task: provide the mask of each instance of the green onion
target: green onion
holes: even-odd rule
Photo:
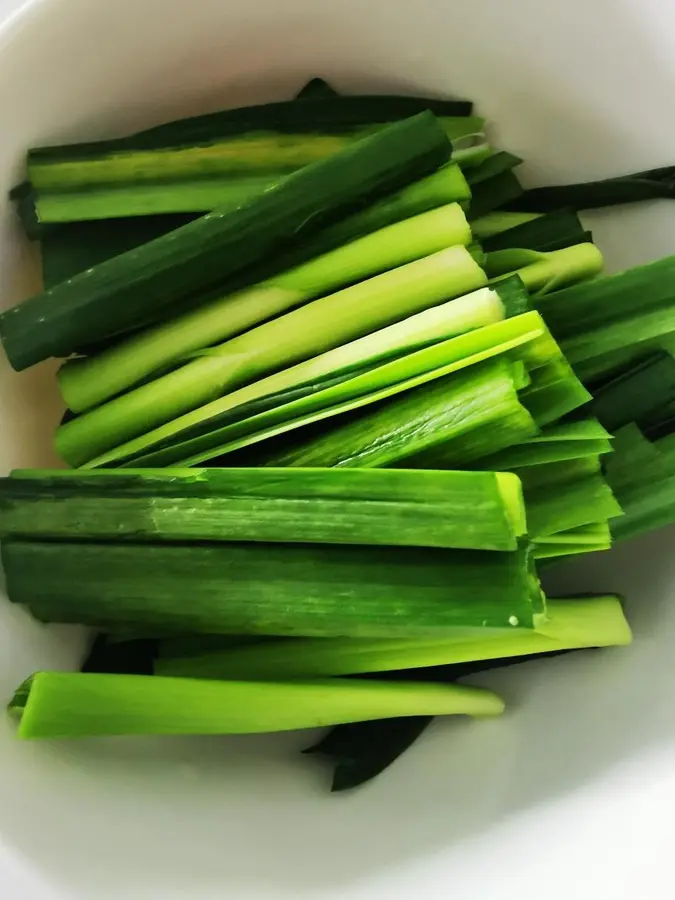
[[[285,172],[248,177],[217,177],[153,182],[136,184],[132,181],[117,186],[113,183],[82,189],[47,190],[38,194],[35,201],[35,210],[40,224],[45,225],[124,218],[147,217],[159,215],[202,214],[216,208],[235,209],[240,205],[249,202],[264,191],[279,184],[285,176]]]
[[[450,204],[382,229],[238,293],[220,298],[127,339],[96,356],[67,362],[59,372],[59,386],[66,405],[76,413],[97,405],[136,384],[167,365],[185,359],[191,352],[212,346],[244,331],[265,320],[343,287],[422,258],[454,245],[468,244],[471,232],[458,204]]]
[[[433,720],[432,716],[393,717],[392,718],[337,726],[325,735],[315,744],[302,752],[309,754],[316,754],[328,758],[335,766],[331,791],[341,791],[359,786],[380,774],[411,746],[421,735]]]
[[[646,477],[652,483],[667,474],[663,467],[664,460],[656,445],[646,439],[635,423],[630,423],[617,430],[613,443],[613,452],[605,464],[605,472],[608,480],[615,490],[632,485]]]
[[[283,263],[288,258],[292,264],[328,251],[372,232],[444,205],[457,202],[464,207],[471,198],[471,190],[461,169],[455,163],[448,163],[426,176],[415,181],[329,226],[310,236],[289,254],[280,258]]]
[[[474,238],[482,242],[502,233],[538,220],[543,216],[537,213],[518,213],[499,210],[499,211],[489,213],[481,217],[473,219],[471,225]]]
[[[504,635],[444,642],[401,640],[296,639],[266,642],[258,645],[237,647],[190,657],[160,658],[155,661],[155,672],[160,675],[220,679],[299,679],[444,665],[587,647],[623,645],[631,642],[631,632],[618,599],[612,595],[589,598],[547,601],[548,621],[535,631],[509,633]]]
[[[84,223],[69,223],[42,229],[40,239],[45,286],[49,288],[91,267],[169,232],[194,219],[195,215],[175,214],[92,221]],[[446,204],[457,201],[464,206],[470,198],[470,189],[460,168],[454,164],[445,164],[431,174],[414,182],[311,236],[291,252],[274,258],[272,267],[275,272],[300,263],[384,227]]]
[[[502,420],[515,421],[506,432],[510,440],[520,440],[536,431],[534,424],[519,402],[512,365],[503,361],[495,360],[474,366],[459,374],[452,374],[399,395],[372,409],[368,408],[319,435],[292,445],[289,450],[270,454],[263,448],[257,464],[280,466],[358,467],[363,468],[384,466],[401,461],[410,461],[413,467],[426,467],[426,458],[419,455],[441,443],[446,454],[452,440],[466,436],[469,444],[475,447],[475,430],[484,425],[490,450],[501,446],[501,434],[496,425]],[[449,467],[460,467],[459,453],[455,453]]]
[[[599,455],[592,454],[576,458],[546,462],[538,461],[537,464],[511,468],[510,470],[517,473],[529,495],[533,496],[535,491],[543,487],[548,487],[591,475],[600,474],[601,466]]]
[[[582,243],[547,252],[517,248],[511,248],[487,253],[485,269],[490,279],[515,274],[519,275],[529,292],[535,296],[544,296],[576,282],[592,279],[601,272],[604,264],[603,258],[597,247],[591,243]]]
[[[507,448],[492,456],[480,459],[480,467],[489,470],[501,471],[593,456],[597,457],[612,451],[611,435],[595,420],[589,418],[576,421],[547,426],[542,432],[519,445]]]
[[[595,379],[640,354],[648,342],[675,335],[675,314],[673,310],[673,298],[675,294],[675,256],[619,273],[592,280],[540,298],[538,306],[554,336],[559,340],[567,358],[581,377],[587,380]]]
[[[510,172],[514,168],[523,163],[522,159],[508,152],[501,151],[493,154],[478,165],[471,169],[468,175],[468,181],[472,186],[496,177],[506,172]]]
[[[675,167],[669,166],[602,180],[583,183],[535,188],[527,191],[513,202],[510,208],[531,212],[550,212],[564,207],[576,210],[591,209],[656,199],[671,199],[675,197]]]
[[[543,486],[526,493],[528,532],[532,537],[542,537],[583,525],[588,524],[622,515],[623,511],[607,482],[601,474],[595,474],[562,482],[558,481],[549,486]]]
[[[651,416],[662,406],[675,401],[675,360],[669,353],[657,351],[641,358],[593,391],[593,413],[609,429],[613,432],[632,421],[640,421]]]
[[[300,170],[254,200],[224,215],[217,211],[134,250],[105,262],[0,315],[0,330],[7,355],[15,368],[22,369],[51,356],[65,356],[78,349],[131,327],[188,296],[217,284],[279,247],[279,241],[299,241],[310,226],[313,230],[356,204],[376,199],[431,171],[446,160],[451,148],[441,127],[430,112],[390,126],[334,156]]]
[[[42,621],[92,624],[101,627],[116,625],[168,628],[189,633],[261,634],[362,637],[442,637],[475,628],[487,634],[489,629],[531,628],[542,619],[545,607],[528,546],[512,552],[342,545],[238,543],[206,544],[111,544],[7,540],[2,544],[2,556],[10,601],[29,606]]]
[[[576,214],[571,212],[561,211],[537,217],[482,239],[482,246],[487,253],[513,248],[528,249],[538,251],[549,251],[590,241],[589,233],[585,230]],[[476,232],[476,223],[472,223],[472,230],[475,236],[481,239]]]
[[[29,149],[27,163],[29,180],[37,191],[72,191],[98,185],[143,183],[180,178],[277,172],[291,172],[337,153],[354,142],[408,118],[430,112],[437,116],[447,138],[454,139],[483,133],[485,122],[482,118],[465,114],[466,104],[462,104],[462,112],[458,117],[454,101],[437,101],[421,98],[370,97],[361,96],[279,103],[233,110],[168,124],[124,138],[94,142]]]
[[[191,187],[206,179],[215,187],[218,179],[227,178],[230,183],[242,177],[260,177],[259,191],[265,190],[278,183],[281,176],[321,161],[346,149],[359,141],[378,134],[393,123],[389,121],[328,133],[276,135],[265,133],[226,137],[195,144],[187,140],[177,144],[160,140],[135,148],[128,143],[111,151],[102,142],[98,151],[91,145],[75,145],[28,151],[28,177],[39,198],[54,193],[63,196],[60,222],[85,218],[84,207],[78,209],[79,191],[86,195],[102,187],[114,197],[113,191],[156,185],[160,191],[171,191],[174,182]],[[482,133],[485,121],[477,117],[439,117],[437,121],[449,140]],[[66,199],[68,195],[78,212],[67,217]],[[115,218],[114,212],[101,209],[95,218]],[[135,214],[152,214],[153,210],[135,206]],[[200,211],[205,208],[197,206],[186,211]],[[169,207],[164,212],[185,211]],[[131,214],[128,208],[122,215]],[[413,116],[423,113],[419,109]]]
[[[521,397],[523,404],[540,427],[551,424],[571,412],[587,404],[592,396],[581,383],[564,357],[561,356],[534,372],[531,384],[523,390]]]
[[[40,234],[40,246],[43,278],[45,289],[49,289],[60,283],[105,261],[155,239],[193,220],[194,216],[164,216],[141,217],[67,224],[45,228]]]
[[[322,419],[350,411],[420,385],[483,360],[529,344],[544,334],[545,327],[538,313],[529,312],[415,350],[408,354],[395,353],[391,360],[372,358],[366,347],[368,362],[360,372],[349,364],[330,383],[323,377],[299,385],[297,391],[289,389],[276,395],[264,392],[260,401],[262,408],[244,405],[242,393],[238,392],[185,415],[88,462],[88,467],[118,464],[139,466],[192,465]],[[469,328],[476,315],[473,298],[460,306],[456,323]],[[347,345],[342,361],[356,362],[351,355],[354,348]],[[381,341],[376,338],[373,348],[382,349],[391,340],[389,335]],[[261,384],[250,386],[254,397],[260,397]],[[327,359],[317,358],[322,374]],[[411,335],[423,333],[424,325]],[[395,339],[406,337],[404,332]]]
[[[560,545],[590,545],[594,549],[600,544],[608,548],[611,544],[611,533],[608,521],[599,521],[557,532],[552,535],[538,537],[535,542],[538,548],[547,545],[553,546]]]
[[[24,739],[45,739],[113,735],[242,734],[291,730],[395,716],[419,714],[489,716],[501,714],[505,706],[497,695],[484,689],[453,685],[329,680],[299,683],[223,682],[132,675],[54,672],[38,672],[20,686],[9,705],[9,711],[19,723],[18,736]]]
[[[525,532],[525,515],[518,479],[513,475],[482,472],[439,472],[368,470],[237,469],[125,470],[88,470],[76,473],[38,470],[12,473],[12,477],[0,479],[0,536],[5,537],[100,540],[312,542],[427,546],[514,551]]]
[[[267,373],[306,359],[433,305],[449,296],[460,295],[480,285],[485,276],[463,247],[451,247],[349,287],[263,324],[207,351],[204,356],[60,426],[56,433],[56,446],[60,456],[71,465],[80,465],[123,442],[216,398]],[[288,292],[277,287],[273,293],[283,292],[287,302]],[[175,331],[179,341],[185,332]]]
[[[472,185],[472,198],[468,213],[471,220],[479,219],[515,200],[522,194],[523,189],[518,179],[512,171],[504,171],[494,176]]]

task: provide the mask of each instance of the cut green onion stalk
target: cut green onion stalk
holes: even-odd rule
[[[593,412],[608,429],[615,431],[633,421],[648,420],[659,408],[675,402],[675,360],[671,354],[663,351],[658,351],[644,356],[593,391]]]
[[[505,249],[487,253],[485,270],[490,278],[497,278],[509,274],[519,274],[529,292],[535,296],[544,296],[569,285],[595,278],[602,270],[604,263],[602,255],[593,243],[582,243],[549,252],[523,249]]]
[[[10,601],[28,606],[43,621],[171,629],[188,633],[260,634],[362,637],[446,637],[468,629],[487,634],[490,629],[532,628],[544,618],[545,607],[529,548],[523,545],[516,553],[407,547],[253,543],[170,545],[150,545],[23,541],[5,541],[1,547]]]
[[[406,715],[467,715],[481,717],[500,715],[505,705],[497,695],[484,689],[453,685],[346,680],[311,681],[299,683],[223,682],[130,675],[54,672],[38,672],[19,687],[9,705],[9,712],[19,723],[18,736],[25,739],[70,738],[107,735],[167,735],[240,734],[283,731]]]
[[[504,171],[472,185],[472,199],[469,206],[468,215],[471,220],[480,219],[519,197],[523,190],[517,177],[512,171]]]
[[[578,244],[592,242],[589,233],[584,228],[576,214],[571,212],[563,211],[539,216],[481,239],[477,233],[475,222],[471,225],[475,237],[482,241],[483,249],[489,253],[513,248],[528,249],[542,252],[560,249]]]
[[[531,384],[522,391],[521,400],[539,426],[543,427],[552,424],[571,412],[586,405],[591,399],[591,395],[578,378],[565,358],[562,355],[533,372]]]
[[[594,453],[576,458],[546,462],[539,461],[533,465],[527,465],[520,467],[514,467],[510,470],[516,472],[529,493],[536,499],[536,491],[543,488],[548,488],[592,475],[598,475],[601,471],[601,464],[599,456]]]
[[[379,775],[413,744],[433,720],[429,715],[388,719],[337,726],[322,737],[319,742],[302,752],[317,754],[327,757],[335,766],[331,790],[339,791],[356,787]],[[455,683],[458,679],[480,673],[499,670],[538,660],[544,660],[576,651],[560,650],[542,654],[534,654],[423,669],[389,673],[391,678],[410,680],[421,676],[445,683]]]
[[[36,471],[15,472],[10,478],[0,479],[0,537],[134,541],[247,541],[411,545],[513,551],[525,533],[525,513],[518,478],[511,474],[368,470],[288,469],[133,470]]]
[[[368,440],[375,432],[366,417],[368,411],[337,421],[327,440],[328,452],[346,461],[355,450],[358,458],[364,448],[372,458],[390,459],[391,465],[402,459],[404,467],[437,468],[436,462],[430,465],[427,454],[436,455],[436,444],[443,452],[445,468],[459,468],[484,454],[522,441],[537,431],[529,412],[520,403],[491,412],[482,408],[485,388],[481,388],[476,398],[467,397],[459,421],[452,420],[437,391],[426,398],[420,386],[490,358],[510,354],[520,363],[511,373],[515,390],[523,389],[528,376],[523,371],[522,364],[535,367],[533,375],[538,382],[548,374],[547,360],[562,363],[559,349],[542,326],[541,317],[528,313],[510,320],[480,329],[380,367],[335,388],[342,400],[350,386],[364,380],[372,391],[375,378],[382,384],[392,384],[394,369],[408,379],[353,403],[331,408],[334,416],[418,387],[419,407],[412,412],[417,429],[404,417],[412,413],[404,398],[400,398],[400,405],[373,409],[373,414],[385,416],[386,439],[369,448]],[[205,436],[137,459],[137,464],[160,466],[179,459],[182,465],[195,465],[202,461],[293,430],[325,416],[326,412],[289,422],[275,429],[255,433],[252,426],[255,420]],[[568,367],[564,366],[558,382],[549,385],[553,393],[551,401],[562,416],[591,398]],[[282,459],[286,465],[288,447],[286,438],[279,446],[262,446],[260,455],[244,455],[236,463],[251,464],[251,460],[273,464]],[[297,448],[314,445],[314,431],[307,434],[290,435],[290,455],[295,461]],[[333,436],[343,425],[349,429],[354,418],[354,445],[340,446]],[[218,440],[239,427],[246,436],[222,445]],[[325,402],[330,389],[298,403]],[[190,456],[179,454],[181,449],[194,451],[198,444],[202,451]],[[417,370],[425,373],[411,379],[414,360]],[[284,416],[283,406],[269,414]]]
[[[96,356],[67,362],[59,372],[59,386],[66,405],[76,413],[97,405],[136,384],[169,364],[184,360],[191,352],[212,346],[244,331],[261,322],[323,295],[455,245],[466,245],[470,239],[470,229],[458,204],[450,204],[388,227],[359,239],[248,289],[216,300],[127,339]]]
[[[455,163],[447,163],[428,175],[415,181],[356,212],[308,237],[306,241],[287,256],[294,262],[296,256],[301,260],[326,252],[365,235],[433,209],[456,202],[465,207],[471,196],[471,189],[461,169]]]
[[[614,595],[589,598],[547,601],[548,621],[535,631],[511,633],[501,636],[439,642],[406,640],[390,641],[379,640],[315,639],[273,641],[194,656],[169,658],[162,656],[155,662],[155,672],[160,675],[219,679],[299,679],[418,668],[550,652],[558,650],[630,644],[631,632],[618,599]]]
[[[589,382],[595,380],[644,353],[645,349],[675,335],[675,256],[626,271],[589,281],[541,298],[538,307],[569,361],[580,376]]]
[[[478,165],[472,168],[468,175],[468,181],[473,186],[486,181],[504,173],[511,171],[522,163],[522,159],[508,152],[502,151],[493,154]]]
[[[431,113],[425,113],[383,129],[343,151],[285,178],[276,188],[262,193],[249,203],[223,214],[217,211],[145,245],[107,261],[5,312],[0,318],[0,335],[13,368],[22,369],[51,356],[61,357],[148,320],[175,303],[224,281],[232,274],[295,241],[299,242],[305,234],[353,209],[355,204],[374,200],[434,170],[447,159],[452,149],[442,128]]]
[[[169,181],[127,182],[87,186],[73,190],[46,190],[38,192],[35,199],[35,210],[39,224],[45,226],[57,224],[114,219],[186,214],[200,215],[218,208],[235,210],[240,204],[246,204],[263,192],[278,185],[288,173],[280,171],[245,177],[217,176],[180,179],[176,174]],[[157,165],[161,167],[163,160],[158,156]]]
[[[624,516],[612,522],[612,535],[615,540],[624,540],[672,523],[675,519],[675,440],[672,433],[651,442],[647,440],[635,424],[631,423],[617,431],[615,444],[616,448],[606,467],[606,477],[624,510]]]
[[[588,457],[597,457],[612,451],[611,435],[600,423],[593,419],[582,419],[549,426],[539,434],[522,443],[480,460],[480,467],[489,470],[502,471]]]
[[[313,422],[373,403],[532,341],[546,331],[540,315],[531,312],[500,322],[501,316],[515,311],[528,300],[519,282],[509,281],[508,295],[502,283],[497,290],[500,303],[487,293],[480,292],[428,311],[428,317],[404,320],[394,329],[386,329],[325,354],[208,404],[88,462],[88,468],[116,464],[140,466],[193,465]],[[448,340],[439,340],[447,329]]]
[[[537,221],[543,215],[538,213],[529,213],[509,212],[500,210],[495,212],[488,213],[482,217],[473,219],[471,225],[474,238],[482,242],[508,231]]]
[[[162,150],[115,153],[97,160],[88,159],[80,163],[56,163],[37,175],[41,185],[31,191],[30,200],[38,226],[129,217],[205,213],[217,208],[232,210],[263,192],[273,189],[289,174],[338,152],[381,129],[380,125],[341,135],[322,135],[317,138],[275,141],[263,136],[262,152],[268,152],[269,162],[263,168],[238,154],[237,140],[209,146],[192,146]],[[476,164],[491,150],[482,132],[474,133],[474,129],[482,127],[482,119],[466,118],[460,121],[446,118],[438,120],[453,143],[453,161],[464,166]],[[95,179],[99,175],[108,176],[102,181],[80,181],[83,177]],[[152,177],[153,166],[161,175]]]
[[[532,212],[547,212],[565,208],[577,210],[591,209],[657,199],[675,199],[675,167],[669,166],[592,182],[534,188],[527,191],[512,203],[512,208]]]
[[[222,176],[231,178],[281,172],[292,173],[340,152],[362,139],[377,134],[403,120],[431,111],[449,140],[483,133],[485,120],[475,116],[448,116],[434,111],[440,107],[432,101],[416,101],[411,97],[410,107],[403,113],[403,105],[399,104],[400,115],[384,118],[385,100],[377,116],[365,121],[347,123],[344,119],[329,131],[319,132],[318,121],[310,124],[308,117],[326,106],[325,101],[287,102],[282,118],[300,117],[305,127],[299,130],[283,128],[283,135],[271,133],[269,124],[263,132],[250,132],[251,115],[257,108],[248,108],[244,129],[236,126],[199,143],[196,133],[188,134],[189,126],[184,121],[180,138],[159,131],[117,140],[39,148],[29,151],[27,163],[29,181],[37,192],[68,192],[74,194],[101,186],[141,185]],[[331,101],[331,105],[353,103],[355,98],[340,97]],[[378,104],[372,103],[373,113]]]
[[[314,234],[308,235],[301,245],[280,256],[274,256],[265,267],[274,273],[298,264],[379,229],[455,201],[465,206],[470,198],[470,189],[460,168],[454,164],[445,164],[429,175],[417,180]],[[102,262],[165,234],[193,220],[195,215],[170,215],[114,219],[64,224],[42,230],[40,237],[45,285],[48,288]]]
[[[526,493],[528,526],[529,533],[534,537],[552,535],[558,532],[622,515],[622,509],[612,491],[603,476],[596,474],[564,482],[558,481],[549,486],[536,488]]]
[[[70,465],[80,465],[126,440],[132,438],[268,373],[305,359],[433,305],[448,297],[460,295],[484,283],[484,274],[463,247],[451,247],[322,298],[209,349],[205,355],[166,375],[62,425],[56,432],[57,451]]]
[[[40,235],[40,245],[43,281],[46,290],[112,258],[149,242],[193,221],[195,216],[165,216],[143,217],[61,225],[44,229]],[[84,343],[79,349],[86,349]]]
[[[129,145],[139,148],[163,147],[170,141],[176,142],[201,141],[260,130],[294,134],[305,133],[311,136],[320,128],[337,133],[354,126],[389,122],[428,110],[439,116],[468,117],[472,114],[472,102],[464,100],[447,100],[384,94],[343,96],[331,88],[329,94],[324,86],[316,98],[305,98],[301,107],[293,101],[283,101],[225,110],[177,120],[147,129],[125,138],[86,145],[71,145],[64,148],[46,148],[38,153],[50,159],[61,150],[79,152],[92,148],[96,154],[105,149],[118,149]]]
[[[261,449],[261,456],[253,457],[258,464],[281,466],[357,467],[362,468],[386,466],[401,461],[410,461],[416,469],[420,463],[419,454],[441,444],[448,455],[452,440],[467,436],[468,443],[474,446],[475,431],[483,426],[492,449],[500,447],[505,432],[509,441],[518,442],[534,433],[537,428],[518,400],[516,379],[520,376],[512,364],[500,359],[470,367],[463,373],[452,374],[399,395],[372,409],[368,408],[316,437],[306,439],[277,454]],[[448,467],[462,467],[461,453],[455,453]],[[496,426],[503,421],[510,423],[504,431]]]

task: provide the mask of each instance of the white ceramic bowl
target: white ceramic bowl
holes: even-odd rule
[[[559,586],[624,591],[637,640],[631,648],[523,666],[501,677],[511,709],[502,720],[477,723],[437,722],[411,752],[375,782],[349,795],[329,796],[327,771],[296,754],[308,736],[222,740],[104,741],[20,744],[0,718],[0,896],[9,900],[224,900],[406,900],[416,894],[428,900],[614,900],[673,897],[670,836],[675,826],[675,610],[672,529],[558,575]],[[310,0],[0,0],[0,185],[3,193],[19,176],[23,150],[36,143],[100,137],[223,105],[289,97],[309,76],[322,75],[342,89],[393,89],[410,92],[466,95],[499,124],[499,140],[527,159],[531,182],[595,177],[675,162],[675,7],[667,0]],[[49,463],[51,430],[60,413],[50,364],[17,376],[2,360],[0,403],[1,468]],[[47,630],[0,603],[0,701],[33,669],[75,665],[84,640],[76,629]],[[675,252],[675,205],[665,202],[588,217],[612,270]],[[4,204],[0,242],[2,305],[9,305],[37,288],[33,255]]]

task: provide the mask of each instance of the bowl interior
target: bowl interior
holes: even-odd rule
[[[674,631],[672,530],[555,573],[551,580],[559,594],[580,588],[624,592],[637,639],[634,647],[526,665],[499,678],[512,709],[500,722],[437,722],[416,747],[381,778],[349,796],[329,797],[327,771],[298,757],[308,735],[261,738],[20,744],[0,717],[0,883],[6,897],[111,898],[299,898],[423,897],[503,898],[568,897],[633,897],[660,853],[667,859],[663,822],[675,805],[675,771],[667,759],[674,740],[672,641]],[[3,193],[21,177],[22,154],[29,145],[105,136],[219,107],[288,97],[310,77],[320,75],[346,91],[361,89],[469,96],[495,123],[499,142],[529,160],[524,173],[531,183],[608,175],[675,162],[675,118],[669,115],[675,78],[671,12],[660,0],[600,0],[551,5],[529,0],[378,0],[317,3],[310,0],[212,0],[93,3],[89,0],[3,1],[0,10],[8,18],[0,33],[0,183]],[[61,413],[50,363],[18,375],[0,360],[0,461],[2,469],[51,463],[51,432]],[[79,629],[44,629],[4,602],[0,604],[0,701],[35,668],[72,668],[82,651],[85,638]],[[587,216],[612,271],[675,252],[675,206],[663,202]],[[0,286],[4,307],[38,289],[36,251],[22,238],[6,203],[0,214]]]

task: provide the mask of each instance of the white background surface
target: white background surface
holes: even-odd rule
[[[559,586],[625,591],[636,636],[634,647],[529,665],[481,680],[503,690],[511,709],[500,722],[437,722],[416,747],[379,780],[350,795],[329,796],[327,771],[296,754],[308,736],[224,740],[110,741],[31,745],[15,742],[9,724],[0,721],[0,896],[13,900],[223,900],[404,900],[416,894],[428,900],[626,900],[672,898],[672,837],[675,825],[675,611],[673,529],[558,576]],[[600,176],[675,162],[675,7],[665,0],[465,0],[334,0],[330,3],[262,0],[44,0],[32,3],[0,0],[0,14],[25,9],[0,31],[0,187],[3,191],[19,177],[22,152],[32,143],[99,136],[224,104],[287,97],[311,76],[322,75],[344,89],[363,87],[467,95],[501,125],[499,140],[528,159],[530,181]],[[0,466],[48,463],[49,432],[59,416],[50,366],[17,376],[2,362]],[[82,644],[81,634],[64,630],[48,633],[4,603],[0,607],[0,700],[32,669],[73,665]],[[675,205],[662,203],[593,217],[594,232],[614,269],[675,251]],[[0,239],[0,288],[5,306],[36,288],[29,247],[20,240],[6,211]]]

